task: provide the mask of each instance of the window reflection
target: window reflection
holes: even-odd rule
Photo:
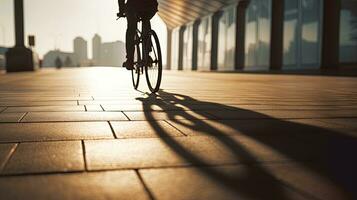
[[[218,46],[218,66],[219,70],[234,70],[235,59],[236,29],[236,5],[234,5],[224,10],[223,14],[222,15],[219,20]]]
[[[211,57],[211,47],[212,41],[211,43],[212,35],[212,17],[210,16],[202,19],[199,26],[198,33],[198,55],[197,53],[198,59],[198,69],[204,70],[208,70],[210,69],[211,61],[210,63]]]
[[[322,7],[321,0],[295,0],[297,1],[285,0],[284,23],[284,35],[283,48],[284,46],[283,58],[284,68],[319,68],[320,63],[321,33],[321,11]]]
[[[357,1],[355,0],[342,0],[341,5],[340,29],[340,62],[343,63],[356,63],[357,61],[357,6]]]
[[[193,25],[192,23],[187,25],[185,31],[184,30],[183,47],[183,69],[186,70],[191,70],[192,68],[192,61],[193,43]]]
[[[320,40],[319,42],[320,37],[318,37],[320,29],[319,30],[320,22],[320,0],[302,0],[302,31],[301,35],[302,39],[301,49],[302,57],[302,65],[308,65],[312,67],[318,68],[319,66],[320,54],[319,56]]]
[[[180,27],[173,29],[172,34],[172,44],[171,53],[171,69],[178,69],[179,50],[179,33]]]
[[[267,0],[263,1],[259,0],[252,0],[249,5],[247,9],[246,20],[246,29],[245,52],[245,65],[247,69],[268,69],[269,65],[270,55],[271,27],[271,0]]]

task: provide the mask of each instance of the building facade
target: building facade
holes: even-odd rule
[[[96,33],[92,40],[92,63],[95,65],[100,65],[101,52],[101,48],[102,42],[101,37],[97,34]]]
[[[76,55],[77,61],[78,61],[77,66],[87,66],[88,64],[88,45],[86,40],[85,40],[81,37],[76,37],[73,42],[73,46],[75,57]]]
[[[221,71],[244,70],[275,70],[336,69],[348,67],[357,68],[357,0],[351,0],[231,0],[194,0],[190,1],[160,0],[159,14],[168,27],[168,43],[167,68],[181,70],[217,70]]]
[[[114,42],[102,43],[100,49],[100,63],[98,63],[102,66],[110,66],[121,67],[123,63],[125,60],[125,43],[124,43],[121,41],[118,41]]]
[[[54,51],[50,51],[44,55],[43,60],[42,66],[45,67],[56,67],[56,60],[59,59],[62,64],[60,64],[64,67],[73,67],[77,66],[78,63],[76,55],[73,53],[67,52],[63,52],[59,50],[52,50]]]

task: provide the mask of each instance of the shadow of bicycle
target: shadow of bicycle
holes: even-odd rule
[[[354,155],[357,150],[357,142],[356,138],[336,131],[291,121],[286,121],[253,111],[216,103],[198,100],[185,95],[161,91],[156,95],[151,95],[147,98],[138,98],[142,103],[143,109],[147,111],[154,107],[159,107],[166,113],[170,123],[185,133],[209,136],[236,157],[236,163],[244,163],[247,167],[243,174],[227,174],[218,167],[208,167],[213,165],[185,147],[173,137],[170,137],[155,119],[153,112],[145,112],[145,117],[161,139],[177,154],[189,163],[195,166],[199,166],[199,171],[212,180],[240,196],[242,195],[254,199],[290,199],[282,188],[287,188],[303,195],[308,198],[317,199],[315,195],[280,180],[263,164],[286,163],[297,163],[310,171],[337,185],[348,198],[352,198],[357,175],[357,162]],[[258,147],[248,148],[240,139],[246,138],[268,148],[261,150],[263,155],[265,150],[272,151],[281,156],[275,159],[261,160],[254,151],[259,151]],[[235,113],[238,120],[233,117],[227,120],[217,118],[214,112],[228,111]],[[231,134],[225,130],[233,130]],[[214,119],[212,120],[201,120],[203,119]],[[252,177],[262,177],[257,179]]]

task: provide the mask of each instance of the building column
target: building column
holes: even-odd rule
[[[270,56],[270,69],[275,70],[280,70],[282,69],[283,61],[283,39],[284,11],[284,6],[285,0],[273,0],[272,3],[272,16],[271,31],[271,35]]]
[[[246,10],[250,2],[250,0],[243,0],[238,3],[237,9],[236,24],[236,46],[235,65],[235,69],[238,70],[244,69],[245,61],[245,42],[246,22]]]
[[[193,37],[192,54],[192,70],[197,70],[198,66],[197,67],[198,63],[198,31],[200,23],[200,19],[199,19],[195,21],[193,25]]]
[[[324,5],[323,12],[324,13],[323,18],[322,52],[321,65],[323,69],[328,69],[335,68],[335,69],[339,67],[339,45],[340,19],[341,1],[324,1]]]
[[[179,47],[178,51],[179,49],[178,60],[178,70],[183,70],[183,54],[184,38],[184,34],[186,27],[184,26],[182,26],[179,31]]]
[[[38,63],[35,54],[29,49],[25,47],[24,42],[24,11],[23,0],[14,0],[15,18],[15,37],[16,41],[14,47],[8,50],[6,54],[6,68],[7,72],[33,71],[38,67]]]
[[[167,70],[171,69],[171,64],[172,48],[172,29],[167,29],[167,60],[166,69],[169,69]]]
[[[219,26],[219,22],[220,18],[222,15],[222,11],[217,11],[212,17],[212,38],[211,43],[212,41],[211,48],[211,70],[217,70],[218,68],[218,50]]]

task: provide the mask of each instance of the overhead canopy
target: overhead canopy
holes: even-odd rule
[[[159,15],[164,21],[168,27],[170,29],[174,28],[195,20],[199,18],[213,13],[219,10],[223,7],[227,6],[240,1],[241,0],[159,0]]]

